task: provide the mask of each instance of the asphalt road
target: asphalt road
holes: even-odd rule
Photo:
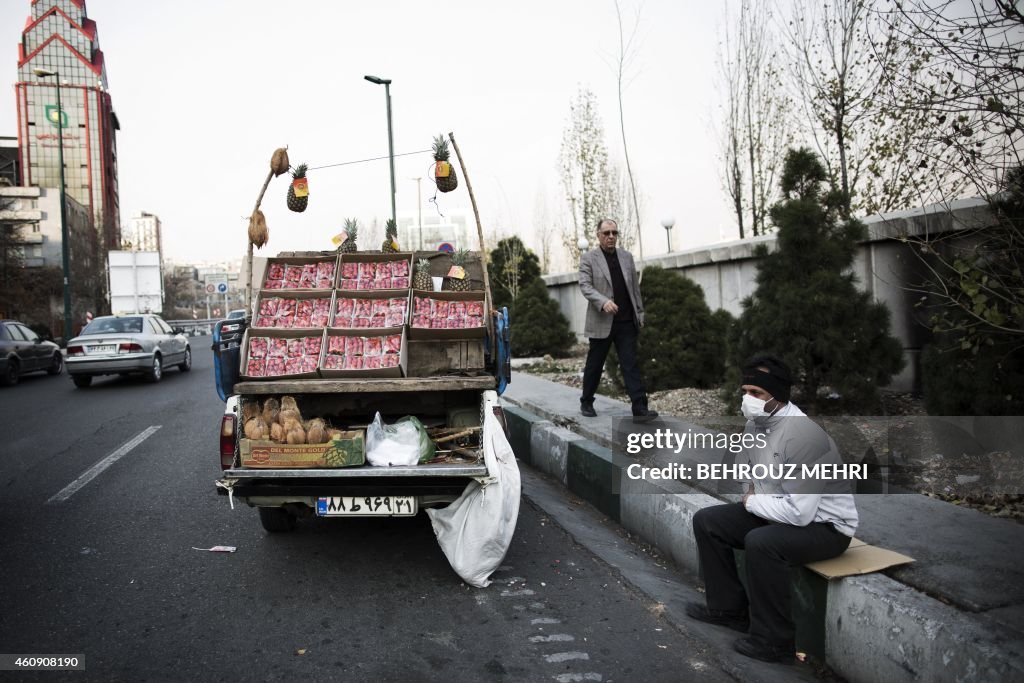
[[[0,390],[0,433],[4,434],[0,468],[0,654],[76,654],[84,656],[86,672],[0,674],[12,680],[165,680],[598,681],[734,680],[701,659],[700,646],[662,620],[651,601],[627,587],[617,574],[524,499],[512,547],[489,589],[473,589],[460,581],[441,552],[425,515],[407,519],[305,520],[293,534],[266,534],[254,510],[238,506],[233,511],[213,487],[218,474],[217,438],[221,405],[213,385],[209,338],[193,338],[193,372],[168,371],[156,386],[134,378],[98,378],[90,389],[76,389],[67,376],[29,375],[14,387]],[[83,484],[82,476],[102,460],[121,451],[121,457]],[[193,550],[216,545],[237,546],[235,554]]]

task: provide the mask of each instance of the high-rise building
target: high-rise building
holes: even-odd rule
[[[130,243],[130,249],[134,251],[154,251],[159,252],[163,262],[161,222],[157,215],[139,211],[134,214],[130,220],[129,234],[124,236],[126,241]],[[126,244],[123,248],[129,248]]]
[[[19,47],[18,80],[15,86],[18,111],[18,135],[22,184],[26,186],[59,187],[58,132],[62,133],[66,192],[90,211],[104,251],[119,248],[120,240],[116,132],[120,128],[109,94],[103,53],[100,48],[96,23],[87,17],[85,0],[31,0],[31,15],[27,18]],[[57,76],[40,77],[34,74],[36,68],[56,72]],[[58,78],[61,104],[58,110]]]

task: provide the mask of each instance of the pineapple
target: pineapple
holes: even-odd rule
[[[399,246],[397,242],[397,226],[394,219],[388,219],[386,223],[386,235],[381,247],[381,251],[384,253],[395,253],[399,251]]]
[[[290,210],[297,212],[302,212],[306,210],[308,203],[308,186],[306,178],[307,164],[302,163],[298,165],[292,173],[293,180],[287,191],[287,205]]]
[[[448,144],[443,135],[439,135],[434,139],[433,146],[433,151],[435,162],[435,180],[437,188],[442,192],[450,192],[456,189],[458,185],[457,177],[454,167],[448,162],[449,156]]]
[[[343,253],[354,253],[358,251],[356,242],[358,235],[358,224],[355,218],[345,219],[344,229],[347,233],[347,237],[343,243],[339,246],[339,251]]]
[[[418,260],[415,268],[413,282],[413,288],[417,290],[430,291],[433,289],[430,268],[430,260],[423,258]]]
[[[465,278],[444,277],[442,289],[450,291],[470,291],[470,280],[467,273]],[[465,249],[458,249],[451,257],[452,266],[462,268],[464,272],[469,255],[469,251]]]

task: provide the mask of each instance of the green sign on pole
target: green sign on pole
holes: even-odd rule
[[[55,127],[66,128],[68,127],[68,118],[66,113],[60,110],[59,106],[53,105],[46,105],[45,110],[46,119]]]

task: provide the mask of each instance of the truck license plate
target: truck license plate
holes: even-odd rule
[[[318,497],[317,504],[317,515],[322,517],[339,516],[414,516],[417,512],[417,499],[413,496],[338,496],[334,497]]]

